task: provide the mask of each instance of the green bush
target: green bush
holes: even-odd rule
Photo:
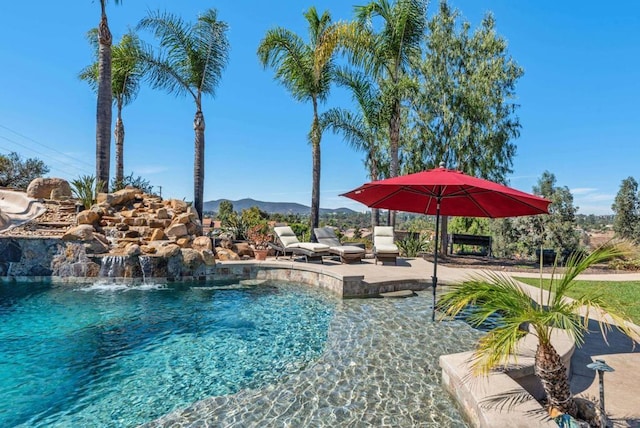
[[[97,199],[98,189],[102,188],[104,183],[100,180],[96,180],[94,176],[84,175],[71,181],[72,191],[76,198],[81,201],[85,209],[89,209],[96,200]]]
[[[112,191],[117,191],[123,189],[128,186],[131,186],[142,191],[143,192],[149,194],[153,194],[153,187],[149,181],[140,176],[134,178],[133,173],[129,174],[131,175],[126,176],[121,180],[116,180],[115,177],[112,180],[110,187]]]
[[[619,270],[634,271],[640,271],[640,259],[614,259],[609,263],[609,267],[613,269]]]
[[[291,223],[289,225],[300,241],[305,242],[309,242],[311,237],[311,231],[309,225],[304,223]]]
[[[248,240],[248,232],[251,226],[246,220],[243,216],[235,212],[233,212],[226,220],[226,226],[223,227],[222,230],[225,234],[229,235],[231,239],[236,240]]]
[[[401,240],[396,241],[396,245],[397,245],[400,251],[401,256],[406,257],[416,257],[423,253],[428,251],[430,246],[428,241],[425,239],[427,238],[417,234],[411,234],[405,238]]]

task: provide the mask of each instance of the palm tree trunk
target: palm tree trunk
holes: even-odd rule
[[[400,131],[401,109],[400,100],[396,99],[393,103],[393,108],[389,124],[390,146],[390,155],[391,159],[390,170],[390,177],[397,177],[399,172],[399,147]],[[395,211],[390,211],[389,216],[389,225],[395,227],[396,220]]]
[[[380,225],[380,214],[379,209],[375,208],[371,208],[371,231],[373,232],[375,226]],[[376,162],[373,160],[371,161],[370,174],[371,180],[378,180],[378,171]],[[373,155],[370,154],[370,158],[373,159]]]
[[[539,343],[536,351],[535,360],[535,374],[541,381],[542,385],[547,397],[549,407],[553,407],[574,417],[577,417],[577,407],[570,390],[568,378],[565,367],[555,349],[549,343],[545,344]]]
[[[99,77],[97,103],[96,124],[96,180],[104,187],[99,191],[107,191],[109,180],[112,110],[111,58],[111,52],[112,36],[109,29],[105,11],[104,2],[102,2],[102,17],[98,28],[99,48]]]
[[[311,213],[311,229],[319,227],[319,210],[320,188],[320,183],[321,153],[320,149],[321,135],[319,120],[317,110],[317,100],[313,99],[314,114],[311,132],[312,156],[312,190]]]
[[[193,123],[195,134],[194,165],[194,207],[196,210],[201,221],[202,219],[203,206],[204,174],[205,134],[205,123],[204,116],[200,108],[197,109]]]
[[[124,143],[125,131],[121,115],[122,109],[122,104],[118,102],[117,117],[114,133],[115,139],[115,150],[116,170],[115,177],[117,186],[121,186],[123,182],[124,177],[123,154],[123,147]]]
[[[440,248],[438,249],[441,255],[446,256],[448,251],[448,222],[449,216],[440,216],[440,223],[441,226],[440,231]]]

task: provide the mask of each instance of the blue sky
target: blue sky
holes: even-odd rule
[[[526,70],[517,87],[521,133],[509,185],[528,192],[546,169],[556,175],[558,185],[570,187],[581,213],[608,214],[622,180],[630,175],[640,181],[640,114],[640,2],[620,2],[614,7],[591,1],[500,1],[454,0],[450,1],[475,28],[488,10],[494,12],[498,31],[508,42],[510,55]],[[240,0],[207,2],[197,1],[125,0],[119,5],[108,3],[109,22],[115,41],[150,10],[170,11],[192,21],[205,7],[217,7],[219,18],[229,23],[230,59],[215,97],[206,99],[203,107],[206,123],[205,200],[250,198],[311,204],[311,151],[306,139],[312,115],[312,106],[294,101],[283,87],[273,80],[273,70],[264,70],[256,57],[257,46],[269,27],[284,26],[307,38],[303,12],[310,6],[330,10],[334,20],[348,20],[357,1],[273,2]],[[38,157],[51,167],[50,175],[70,179],[95,172],[95,95],[86,84],[77,79],[78,72],[92,61],[92,53],[84,34],[99,21],[99,1],[65,0],[56,2],[2,2],[0,6],[0,153],[18,152],[24,157]],[[137,99],[123,111],[126,130],[125,151],[125,174],[141,175],[161,188],[164,197],[193,199],[193,101],[143,87]],[[339,137],[327,132],[322,141],[321,207],[333,208],[344,206],[364,211],[366,207],[338,195],[368,181],[360,153],[353,152]],[[334,106],[348,106],[349,96],[336,89],[322,110]],[[437,1],[429,5],[430,16],[437,10]]]

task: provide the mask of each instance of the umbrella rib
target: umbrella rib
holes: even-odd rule
[[[456,192],[442,197],[443,199],[459,197],[461,195],[466,195],[481,211],[485,213],[486,217],[493,218],[497,218],[491,214],[478,202],[476,200],[474,196],[475,195],[487,193],[495,193],[488,189],[484,189],[481,191],[474,192],[470,192],[468,188],[461,188],[459,192]],[[517,198],[507,193],[500,192],[501,195],[510,200],[516,202],[520,205],[523,205],[533,209],[539,211],[539,213],[546,213],[536,206],[525,201]]]

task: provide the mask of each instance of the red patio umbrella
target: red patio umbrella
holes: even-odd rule
[[[367,183],[342,195],[362,203],[371,208],[379,208],[432,215],[436,215],[436,226],[434,258],[434,267],[432,282],[434,306],[431,320],[435,320],[437,273],[437,261],[440,215],[454,216],[498,218],[541,214],[548,213],[549,200],[490,181],[467,175],[459,171],[451,170],[441,167],[417,173]]]

